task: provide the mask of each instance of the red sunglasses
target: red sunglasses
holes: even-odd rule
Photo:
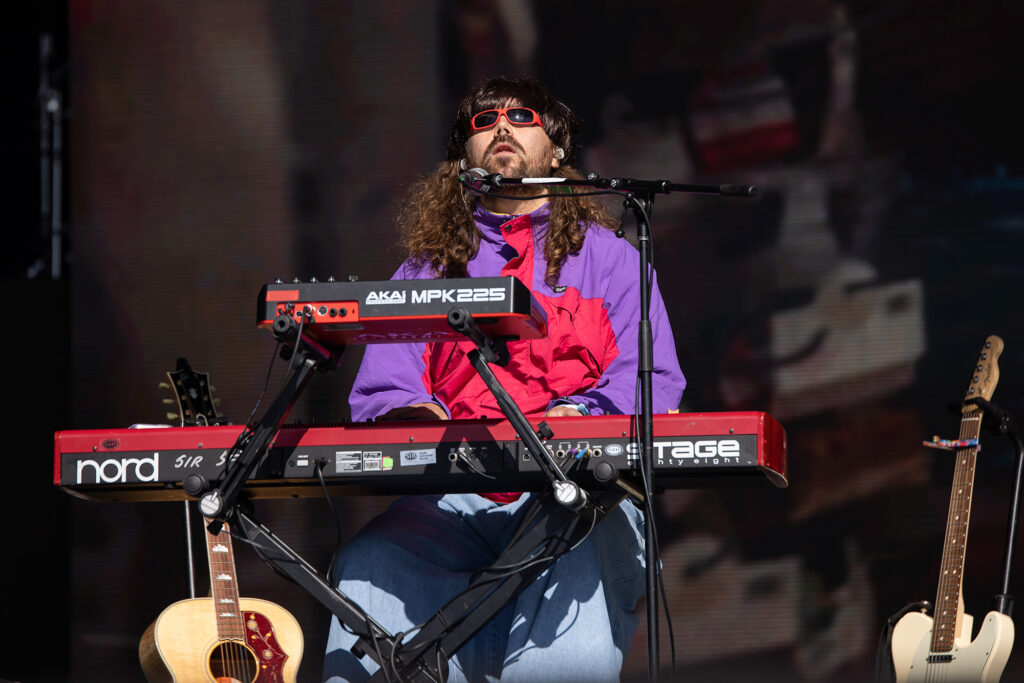
[[[523,107],[508,107],[510,108],[492,109],[479,112],[471,118],[471,128],[474,132],[488,129],[494,127],[503,114],[509,123],[516,126],[543,125],[538,113],[531,109]]]

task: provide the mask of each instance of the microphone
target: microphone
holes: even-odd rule
[[[492,185],[490,176],[484,168],[473,168],[458,175],[458,181],[472,194],[479,196],[490,191]]]
[[[729,184],[724,184],[719,186],[720,195],[728,196],[749,197],[751,198],[756,197],[758,192],[756,186]]]

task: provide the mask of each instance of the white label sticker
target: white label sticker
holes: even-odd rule
[[[362,451],[337,451],[335,454],[335,465],[337,473],[348,472],[357,472],[362,470]]]
[[[364,452],[362,455],[362,466],[364,472],[377,471],[382,471],[382,451],[375,451],[373,452]]]
[[[421,449],[419,450],[406,450],[400,451],[400,466],[436,464],[436,449]]]

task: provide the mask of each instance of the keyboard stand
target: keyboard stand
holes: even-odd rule
[[[576,459],[566,458],[566,471],[556,464],[540,439],[553,436],[545,422],[537,434],[489,368],[488,362],[504,363],[508,357],[503,340],[495,340],[484,334],[464,309],[454,308],[449,314],[449,325],[474,341],[478,347],[467,355],[497,400],[534,460],[540,464],[552,486],[531,503],[512,540],[491,567],[481,569],[464,591],[453,597],[406,643],[403,634],[391,634],[360,607],[330,583],[266,527],[248,515],[248,502],[239,498],[243,485],[267,456],[267,448],[314,371],[336,369],[341,349],[331,349],[302,337],[302,325],[286,315],[275,321],[275,336],[292,345],[292,359],[298,366],[281,394],[253,430],[246,430],[240,438],[241,455],[229,462],[220,484],[200,497],[200,510],[214,521],[210,525],[218,530],[225,520],[251,543],[257,552],[326,607],[358,638],[351,650],[358,658],[368,654],[381,668],[370,681],[446,682],[449,658],[558,558],[584,540],[599,522],[628,495],[639,496],[635,487],[624,481],[619,483],[617,470],[605,461],[596,473],[604,489],[589,495],[567,476]]]

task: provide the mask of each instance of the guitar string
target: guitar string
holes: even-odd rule
[[[955,609],[958,614],[962,588],[962,572],[958,569],[963,566],[969,518],[969,505],[965,506],[963,501],[972,499],[972,492],[977,447],[957,449],[950,509],[947,520],[946,535],[947,541],[957,542],[960,535],[956,557],[950,557],[944,552],[940,572],[939,590],[936,601],[936,609],[950,597],[950,581],[948,571],[955,567],[952,586],[957,598]],[[947,619],[943,619],[943,629],[941,633],[935,623],[939,615],[936,611],[930,649],[930,654],[939,651],[935,645],[946,646],[939,642],[942,636],[948,638],[949,646],[941,651],[951,653],[955,645],[956,633],[956,616],[950,627]],[[981,410],[975,406],[962,415],[959,439],[979,438],[980,434]],[[925,663],[925,683],[937,683],[946,679],[951,672],[948,662],[931,661],[929,657]],[[963,534],[953,534],[958,527],[963,530]],[[950,628],[951,632],[947,635],[946,630]],[[962,495],[966,489],[967,496]]]
[[[233,569],[233,563],[215,558],[212,552],[208,552],[211,566],[211,580],[215,582],[218,575],[225,575],[229,577],[222,587],[226,587],[227,591],[211,589],[214,594],[214,607],[221,638],[225,641],[219,649],[221,670],[229,679],[247,682],[255,677],[253,654],[245,644],[245,627],[238,600],[238,589],[236,573]],[[229,527],[226,523],[216,536],[211,535],[211,540],[223,544],[228,548],[225,556],[233,558]],[[223,616],[223,607],[218,604],[223,598],[230,598],[232,602],[231,615]],[[220,592],[220,598],[215,594]]]
[[[213,550],[220,534],[214,535],[210,533],[208,540],[208,552],[210,559],[212,587],[211,591],[214,601],[214,606],[218,627],[218,636],[221,641],[218,651],[220,656],[219,667],[223,676],[237,679],[234,663],[235,659],[228,625],[225,624],[221,610],[218,604],[222,598],[223,592],[217,582],[223,570],[219,563]],[[227,526],[226,523],[219,532],[222,533]]]
[[[934,652],[951,653],[955,644],[957,619],[960,610],[961,572],[954,570],[954,576],[950,579],[949,570],[962,565],[964,545],[956,532],[961,525],[958,520],[964,515],[964,510],[962,493],[968,479],[968,460],[972,449],[957,449],[951,504],[946,531],[948,542],[956,544],[956,553],[944,554],[944,561],[941,567],[942,575],[940,582],[941,600],[938,604],[944,604],[948,606],[944,613],[950,608],[955,610],[952,622],[944,615],[941,634],[937,627],[933,637],[933,648]],[[926,671],[930,680],[937,683],[946,679],[950,673],[949,662],[936,660],[927,662]],[[978,424],[976,410],[963,413],[959,435],[960,439],[971,438],[971,424]],[[956,605],[950,605],[948,601],[952,594],[956,595]],[[935,647],[937,642],[941,647]]]
[[[237,596],[240,594],[237,581],[237,571],[231,571],[231,579],[229,583],[233,593],[232,597],[234,598],[233,611],[231,618],[235,623],[237,634],[242,642],[236,641],[234,648],[236,670],[238,679],[244,681],[252,680],[249,678],[251,661],[245,643],[245,626]],[[230,529],[227,529],[227,543],[233,561],[233,550],[230,537]],[[225,529],[221,529],[223,534]]]

